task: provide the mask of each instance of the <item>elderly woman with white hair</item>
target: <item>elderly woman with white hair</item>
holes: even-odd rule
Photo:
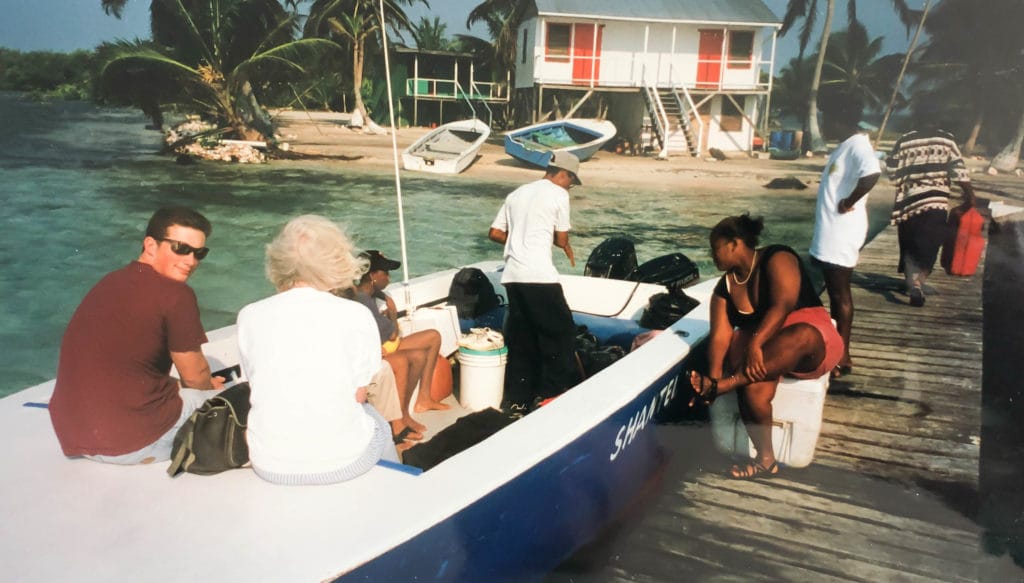
[[[263,479],[278,484],[328,484],[352,479],[370,470],[381,459],[398,461],[388,422],[366,402],[367,385],[382,366],[376,323],[364,305],[338,296],[347,294],[365,270],[365,264],[353,255],[353,244],[338,226],[321,216],[305,215],[292,219],[266,249],[266,273],[279,293],[244,307],[238,315],[238,338],[242,367],[251,385],[251,410],[249,414],[247,436],[253,470]]]

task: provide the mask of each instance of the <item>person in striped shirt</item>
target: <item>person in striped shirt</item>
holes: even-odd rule
[[[897,226],[900,254],[898,271],[904,274],[910,306],[920,307],[925,304],[924,284],[934,265],[939,249],[950,233],[947,224],[948,214],[960,214],[975,205],[975,196],[966,167],[953,135],[941,129],[932,128],[908,132],[897,140],[886,161],[887,167],[892,170],[891,178],[897,188],[891,222]],[[950,211],[949,200],[954,182],[958,185],[962,193],[963,203]]]

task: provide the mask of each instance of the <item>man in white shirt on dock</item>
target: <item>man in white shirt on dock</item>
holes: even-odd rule
[[[854,311],[851,287],[852,274],[859,258],[859,251],[865,242],[868,230],[867,195],[877,182],[881,171],[879,159],[875,155],[868,136],[860,132],[858,125],[862,111],[862,105],[856,97],[838,101],[825,115],[844,140],[828,158],[821,177],[816,206],[814,233],[809,252],[814,263],[822,269],[829,298],[831,316],[845,344],[845,353],[831,373],[833,378],[852,372],[850,341]]]

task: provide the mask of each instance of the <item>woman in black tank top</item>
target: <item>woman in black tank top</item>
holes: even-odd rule
[[[740,411],[758,455],[753,462],[734,466],[731,473],[734,478],[768,477],[778,472],[771,439],[771,404],[780,377],[784,375],[813,378],[831,369],[842,355],[842,342],[814,290],[801,260],[793,249],[780,245],[757,247],[764,220],[746,215],[725,218],[711,230],[710,241],[715,267],[725,272],[714,291],[710,307],[709,371],[706,375],[692,370],[689,377],[697,399],[709,405],[719,393],[736,390],[741,401]]]

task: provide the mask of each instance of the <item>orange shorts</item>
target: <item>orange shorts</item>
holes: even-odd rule
[[[825,308],[820,306],[797,309],[790,313],[783,323],[782,328],[801,323],[808,324],[815,328],[822,336],[825,347],[825,355],[822,361],[814,371],[806,372],[792,372],[787,375],[801,379],[814,379],[822,376],[833,369],[840,361],[845,351],[845,347],[842,339],[832,322],[829,314]],[[730,348],[731,352],[740,346],[745,346],[751,338],[751,332],[737,329],[734,333]]]

